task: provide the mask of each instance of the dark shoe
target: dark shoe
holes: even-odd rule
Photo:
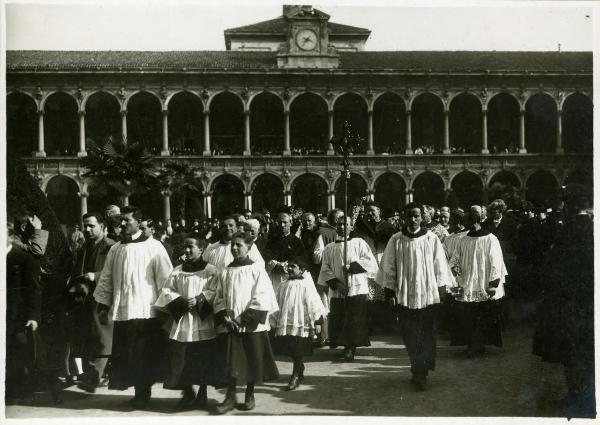
[[[425,391],[426,389],[426,378],[414,378],[414,382],[415,390],[419,392],[421,391]]]
[[[151,396],[151,389],[147,389],[141,390],[136,389],[134,398],[130,400],[130,404],[133,408],[138,410],[142,410],[146,409],[149,403]]]
[[[196,407],[202,409],[206,407],[207,405],[208,400],[207,395],[207,390],[206,386],[200,386],[196,398]]]
[[[149,403],[149,399],[144,398],[134,397],[129,402],[132,408],[136,410],[145,410],[147,407]]]
[[[293,374],[291,377],[289,382],[286,388],[286,390],[290,391],[295,389],[298,388],[299,384],[300,384],[300,380],[298,375]]]
[[[48,383],[48,389],[51,399],[51,400],[54,405],[58,405],[63,403],[63,385],[61,381],[57,378],[51,378],[47,381]]]
[[[353,362],[355,354],[355,350],[354,348],[350,348],[345,351],[344,357],[344,361],[347,362]]]
[[[79,383],[78,382],[77,387],[89,393],[95,393],[96,391],[97,386],[90,382],[83,381]]]
[[[235,392],[228,392],[224,401],[218,405],[216,406],[215,411],[216,414],[224,414],[234,409],[237,403],[237,398]]]
[[[63,384],[63,388],[67,388],[71,386],[75,385],[76,381],[75,377],[71,375],[67,376],[66,376]]]
[[[239,408],[240,410],[247,411],[253,410],[255,407],[255,400],[254,395],[246,395],[244,404],[242,404]]]
[[[196,394],[194,393],[193,389],[190,388],[188,389],[183,390],[182,395],[182,399],[177,403],[176,408],[178,410],[186,410],[192,408],[194,404],[196,398]]]

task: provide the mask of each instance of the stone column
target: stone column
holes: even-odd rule
[[[121,199],[122,206],[128,206],[129,204],[129,196],[127,195],[123,195],[122,194]]]
[[[373,111],[369,109],[368,114],[368,146],[367,155],[373,155],[375,154],[374,150],[373,121]]]
[[[565,153],[562,144],[562,110],[558,110],[557,119],[557,134],[556,139],[557,137],[556,153],[559,154]]]
[[[336,208],[335,201],[335,191],[329,191],[328,194],[328,209],[329,211],[335,208]]]
[[[78,112],[79,118],[79,150],[77,154],[78,157],[83,157],[87,156],[85,141],[85,111],[80,111]]]
[[[520,123],[519,144],[519,153],[523,154],[527,152],[525,144],[525,111],[524,109],[520,111]]]
[[[407,110],[406,113],[406,141],[405,154],[407,155],[411,155],[413,154],[412,145],[412,135],[411,110]]]
[[[243,154],[245,156],[250,156],[251,154],[250,139],[250,110],[246,110],[245,112],[244,110],[245,122],[245,146]]]
[[[163,117],[163,134],[162,149],[160,155],[163,156],[170,156],[169,148],[168,131],[168,113],[167,109],[162,111]]]
[[[121,126],[122,138],[124,143],[127,143],[127,111],[125,111],[127,110],[121,111]]]
[[[284,112],[284,147],[283,156],[287,156],[291,155],[290,138],[290,122],[289,118],[290,112],[289,110],[285,111]]]
[[[334,114],[333,110],[329,110],[328,113],[328,142],[329,140],[327,151],[327,155],[334,155],[335,153],[333,146],[331,142],[334,136]]]
[[[44,111],[38,111],[38,148],[36,152],[34,152],[34,157],[46,157],[45,149],[44,132]]]
[[[374,198],[375,192],[371,190],[367,190],[367,195],[368,201],[373,201],[376,199]]]
[[[171,219],[171,207],[170,200],[171,192],[167,190],[161,192],[163,199],[163,215],[164,221],[166,224],[167,220]]]
[[[78,193],[80,200],[80,220],[82,216],[88,212],[87,200],[89,195],[87,192],[80,192]]]
[[[210,112],[211,111],[207,110],[203,112],[204,118],[204,145],[203,156],[210,156],[211,154],[210,141]]]
[[[443,154],[450,154],[451,152],[450,147],[449,126],[449,114],[450,114],[448,110],[444,110],[444,141]]]
[[[412,190],[408,189],[405,189],[405,204],[407,204],[411,202],[411,200]]]
[[[488,143],[487,119],[487,111],[485,108],[482,112],[482,148],[481,153],[484,154],[489,154]]]
[[[204,209],[205,215],[209,218],[213,217],[212,216],[212,209],[211,192],[205,192],[204,195]]]
[[[290,191],[284,191],[284,205],[288,206],[288,207],[292,205],[292,196]]]
[[[250,192],[245,192],[244,197],[245,210],[246,209],[252,211],[252,193]]]

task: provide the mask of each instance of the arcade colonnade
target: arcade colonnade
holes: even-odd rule
[[[380,201],[385,208],[399,209],[405,204],[412,201],[429,204],[439,207],[443,205],[466,208],[473,204],[485,204],[507,192],[512,192],[521,199],[527,199],[537,205],[556,206],[560,195],[560,187],[572,182],[592,184],[592,176],[588,170],[574,165],[571,169],[561,172],[554,169],[535,168],[528,170],[522,168],[508,169],[466,169],[453,171],[449,169],[421,170],[414,171],[410,169],[374,172],[358,168],[351,173],[349,184],[349,205],[370,199]],[[194,211],[186,212],[187,218],[219,217],[240,209],[260,210],[266,208],[275,213],[282,205],[299,207],[318,213],[325,213],[329,210],[343,205],[343,186],[339,171],[313,172],[308,171],[292,172],[287,170],[282,173],[259,171],[253,173],[246,170],[241,172],[203,172],[198,178],[198,185],[203,190],[196,194],[188,194],[188,205],[196,205]],[[117,193],[99,196],[89,186],[89,182],[75,173],[64,172],[57,175],[53,173],[38,173],[41,187],[63,223],[73,223],[87,210],[101,210],[109,203],[125,205],[130,203],[140,207],[153,218],[164,220],[177,217],[171,206],[172,192],[153,192],[124,199]]]
[[[475,154],[592,152],[593,107],[590,93],[575,91],[548,92],[541,89],[517,92],[509,90],[416,91],[344,92],[282,91],[223,90],[213,92],[182,89],[169,91],[163,88],[160,92],[148,89],[128,92],[105,89],[90,91],[64,89],[33,93],[22,89],[10,91],[7,96],[8,143],[18,144],[20,156],[49,157],[86,156],[86,144],[91,140],[99,145],[108,137],[144,143],[151,153],[158,156],[185,155],[215,156],[232,155],[333,155],[329,142],[332,137],[341,135],[344,121],[350,121],[364,142],[357,154],[377,155],[470,153]]]

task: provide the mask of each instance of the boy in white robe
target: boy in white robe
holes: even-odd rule
[[[170,318],[164,325],[169,335],[168,358],[168,369],[163,388],[183,390],[183,397],[176,408],[180,410],[191,407],[195,403],[199,409],[207,405],[207,385],[211,383],[210,372],[216,349],[215,341],[216,333],[213,317],[210,310],[203,309],[205,301],[202,292],[204,288],[217,273],[216,268],[202,259],[202,254],[207,245],[206,240],[194,234],[189,234],[184,241],[185,262],[174,268],[154,306],[169,314]],[[193,385],[199,385],[198,394],[194,394]]]
[[[251,410],[255,407],[254,390],[255,383],[274,380],[279,377],[268,336],[269,326],[268,316],[278,310],[272,284],[263,265],[252,261],[248,256],[252,241],[252,237],[249,233],[239,232],[232,236],[231,249],[234,259],[215,279],[213,305],[218,335],[218,359],[222,361],[222,365],[216,367],[219,374],[219,382],[227,387],[226,399],[216,407],[216,413],[223,414],[233,409],[237,405],[236,386],[239,382],[246,383],[245,401],[240,410]]]
[[[385,290],[390,302],[398,304],[402,336],[411,362],[412,382],[418,392],[424,390],[429,370],[434,370],[436,354],[436,335],[435,322],[437,309],[435,308],[446,293],[446,288],[454,285],[452,277],[441,242],[437,236],[421,226],[423,214],[423,206],[415,203],[405,205],[405,228],[391,237],[384,252],[377,281]]]
[[[498,301],[504,297],[504,285],[507,274],[507,270],[503,259],[502,250],[498,238],[482,227],[482,210],[480,206],[472,206],[469,212],[468,217],[470,224],[468,233],[459,239],[451,258],[450,263],[457,282],[460,287],[460,293],[457,297],[458,305],[457,327],[452,338],[452,345],[468,345],[467,356],[473,357],[484,353],[486,343],[502,347],[500,312]]]
[[[309,267],[301,257],[293,257],[287,261],[286,274],[275,292],[280,311],[274,313],[270,316],[272,325],[275,330],[273,342],[275,355],[291,356],[293,363],[293,368],[287,390],[295,390],[304,377],[305,368],[302,357],[313,354],[313,336],[320,331],[320,327],[328,312],[322,303],[309,270]]]
[[[378,264],[368,244],[360,238],[348,238],[353,229],[352,217],[342,218],[336,223],[336,232],[341,239],[327,245],[322,255],[322,265],[317,284],[329,287],[330,310],[329,323],[329,331],[330,347],[335,348],[339,345],[345,346],[342,356],[345,361],[350,362],[354,360],[356,347],[363,346],[371,346],[368,334],[367,299],[369,292],[368,279],[376,277],[378,270]],[[344,247],[343,238],[347,238],[347,259],[344,265]],[[344,220],[348,227],[344,230]]]
[[[113,341],[111,357],[112,366],[109,383],[109,389],[125,390],[131,386],[135,386],[135,396],[131,401],[132,407],[142,409],[146,407],[151,397],[151,387],[159,377],[164,336],[154,305],[165,282],[172,270],[171,261],[163,245],[158,240],[144,236],[139,228],[143,217],[138,207],[128,206],[122,209],[121,224],[123,240],[115,244],[110,249],[93,295],[98,304],[98,312],[100,323],[107,323],[109,311],[112,311],[113,326]]]

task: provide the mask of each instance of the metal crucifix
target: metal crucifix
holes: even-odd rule
[[[344,180],[344,209],[344,229],[343,252],[343,265],[346,272],[345,275],[345,281],[346,289],[348,289],[348,264],[347,257],[348,253],[347,232],[348,204],[348,182],[350,178],[350,165],[349,156],[353,154],[356,151],[360,144],[360,137],[355,135],[349,122],[345,120],[343,134],[342,138],[337,138],[333,137],[330,142],[334,149],[334,152],[342,157],[342,177]]]

